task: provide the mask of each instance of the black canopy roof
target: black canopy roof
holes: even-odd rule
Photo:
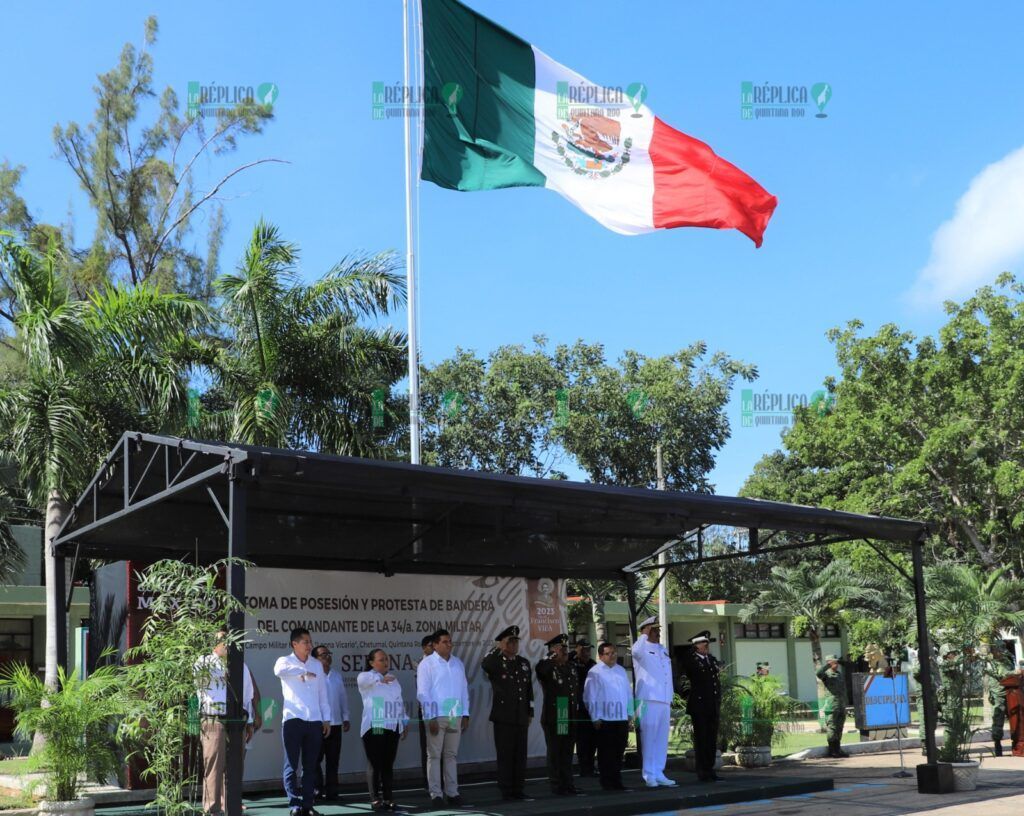
[[[260,566],[415,573],[610,578],[700,526],[716,524],[837,539],[916,540],[928,531],[924,523],[750,499],[499,475],[340,456],[221,443],[210,443],[126,432],[79,500],[56,542],[57,554],[145,560],[193,555],[204,561],[226,556],[230,479],[243,480],[247,486],[246,557]]]

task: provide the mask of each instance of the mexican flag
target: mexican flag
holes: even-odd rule
[[[467,191],[533,186],[553,189],[608,228],[626,235],[684,226],[738,229],[759,245],[778,200],[742,171],[717,155],[708,145],[665,124],[643,104],[647,89],[639,82],[622,88],[598,86],[456,0],[422,0],[425,118],[421,178],[446,188]]]

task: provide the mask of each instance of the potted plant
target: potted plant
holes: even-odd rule
[[[980,760],[971,759],[970,749],[979,719],[972,713],[972,702],[980,688],[981,657],[970,646],[959,652],[944,646],[940,653],[942,672],[941,702],[940,717],[945,726],[944,740],[937,753],[937,761],[950,763],[953,769],[954,791],[971,791],[976,789]]]
[[[772,746],[781,742],[784,737],[782,726],[795,721],[795,708],[798,702],[784,693],[778,678],[770,674],[736,679],[736,686],[740,704],[740,716],[737,730],[736,743],[737,764],[743,767],[765,767],[771,764]]]
[[[81,785],[86,778],[103,784],[119,773],[120,765],[116,737],[117,722],[122,710],[121,671],[117,665],[100,666],[84,681],[74,672],[68,675],[63,668],[59,670],[57,690],[51,689],[26,665],[17,663],[0,668],[0,694],[16,714],[16,735],[30,741],[36,733],[43,738],[42,748],[28,758],[28,768],[41,772],[46,797],[38,805],[39,814],[73,814],[77,816],[93,816],[95,804],[92,799],[80,797]]]

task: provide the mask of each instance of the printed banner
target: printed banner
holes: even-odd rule
[[[495,760],[492,728],[490,723],[491,687],[479,666],[484,656],[495,647],[494,637],[507,626],[516,623],[524,634],[519,652],[533,665],[546,655],[545,642],[565,629],[564,589],[561,581],[542,579],[400,575],[389,577],[373,573],[310,571],[254,568],[247,571],[247,629],[255,633],[245,655],[263,699],[264,725],[248,746],[245,770],[246,780],[280,779],[283,762],[281,739],[281,683],[272,673],[277,658],[290,652],[289,633],[295,626],[309,629],[314,645],[325,644],[333,652],[333,670],[343,673],[347,692],[351,729],[343,737],[341,773],[365,771],[366,761],[359,733],[362,704],[355,682],[371,649],[382,648],[388,652],[412,723],[408,737],[400,745],[395,768],[420,767],[420,746],[417,717],[415,669],[422,656],[420,640],[440,627],[451,631],[455,653],[466,667],[470,693],[470,727],[460,740],[459,763]],[[546,752],[539,722],[541,689],[534,681],[536,715],[529,737],[529,755],[542,756]]]

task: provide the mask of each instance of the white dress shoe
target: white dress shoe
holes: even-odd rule
[[[661,776],[658,780],[658,785],[669,787],[678,785],[675,781],[670,779],[665,776]]]

